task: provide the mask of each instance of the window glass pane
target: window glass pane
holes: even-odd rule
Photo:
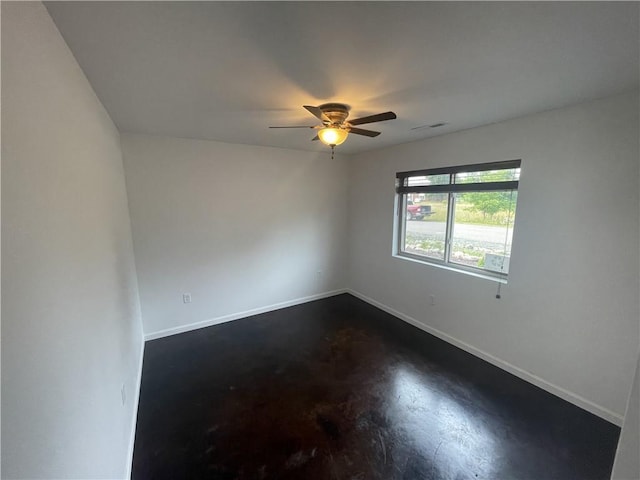
[[[448,206],[448,194],[443,192],[438,194],[410,194],[406,195],[404,222],[405,230],[403,250],[408,253],[444,260],[446,227]]]
[[[494,170],[471,172],[462,172],[455,174],[454,182],[457,184],[474,183],[483,183],[501,181],[514,181],[519,180],[520,172],[520,168],[515,168],[511,169]]]
[[[408,186],[418,186],[441,185],[446,185],[450,183],[450,174],[441,174],[439,175],[433,175],[421,176],[407,177],[405,185]]]
[[[497,191],[495,192],[472,192],[456,194],[455,198],[454,221],[452,232],[452,240],[450,262],[484,269],[495,272],[508,273],[517,198],[517,191]]]

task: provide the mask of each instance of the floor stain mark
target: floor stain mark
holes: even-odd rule
[[[319,413],[316,417],[316,422],[322,429],[331,439],[336,440],[340,437],[340,433],[339,428],[336,423],[331,420],[327,417]]]
[[[381,447],[383,454],[384,465],[386,465],[387,461],[386,447],[385,444],[384,440],[381,434],[380,430],[377,431],[381,446]]]

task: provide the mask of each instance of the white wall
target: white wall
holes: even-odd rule
[[[639,232],[638,215],[638,93],[631,93],[355,156],[350,164],[350,288],[466,345],[466,349],[491,355],[496,362],[518,374],[613,421],[621,423],[635,364],[638,345]],[[502,287],[502,300],[495,299],[496,284],[491,281],[392,257],[394,181],[396,171],[512,159],[522,158],[522,171],[508,285]],[[428,295],[435,295],[435,306],[428,305]]]
[[[612,479],[623,480],[636,480],[640,479],[640,357],[636,366],[636,372],[627,407],[624,424],[622,430],[612,474]]]
[[[124,478],[127,474],[137,379],[141,357],[142,335],[124,177],[118,133],[41,3],[37,2],[2,2],[2,470],[3,478]],[[124,382],[128,398],[122,407],[120,389]]]
[[[318,153],[175,138],[123,134],[122,140],[145,335],[179,331],[198,322],[206,322],[345,287],[347,197],[346,192],[347,170],[345,162],[338,158],[332,161],[328,153]],[[192,303],[184,305],[182,295],[187,292],[192,294]]]

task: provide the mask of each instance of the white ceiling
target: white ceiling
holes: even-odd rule
[[[639,87],[639,3],[602,2],[570,3],[552,2],[158,2],[48,2],[47,8],[117,127],[124,131],[309,150],[328,148],[311,140],[315,131],[268,129],[269,125],[315,125],[315,120],[301,105],[337,101],[352,105],[351,118],[392,110],[399,119],[362,127],[382,131],[377,139],[353,135],[339,148],[342,153],[353,153],[403,143],[596,98]],[[413,128],[445,121],[447,125],[437,129]]]

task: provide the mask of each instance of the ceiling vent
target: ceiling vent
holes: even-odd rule
[[[440,122],[436,123],[428,125],[424,125],[416,127],[411,128],[411,130],[419,130],[427,128],[436,128],[441,127],[447,125],[447,123],[445,122]]]

